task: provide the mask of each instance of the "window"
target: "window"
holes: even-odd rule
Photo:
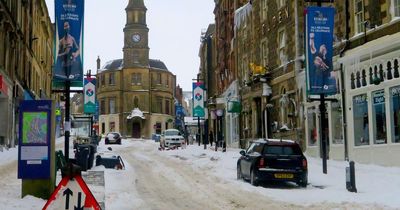
[[[105,75],[101,75],[101,86],[104,86],[105,84]]]
[[[168,115],[171,113],[170,110],[170,102],[171,101],[167,100],[165,102],[165,114],[169,114]]]
[[[262,52],[262,64],[263,66],[267,66],[268,62],[268,45],[266,40],[264,40],[261,45],[262,49],[261,48]]]
[[[370,144],[369,143],[369,129],[368,108],[368,104],[367,97],[366,93],[361,95],[355,96],[353,98],[353,107],[354,129],[354,136],[355,146],[366,145]]]
[[[137,64],[138,62],[139,64],[139,53],[135,51],[132,53],[132,57],[133,63]]]
[[[116,112],[116,110],[115,107],[116,109],[115,104],[115,98],[110,98],[109,101],[109,114],[115,114]]]
[[[284,29],[282,29],[278,31],[278,49],[279,61],[278,63],[282,64],[287,60],[286,57],[285,53],[286,39],[286,35]]]
[[[161,126],[161,122],[156,122],[155,126],[156,134],[161,134],[161,129],[162,131]]]
[[[264,144],[262,143],[252,143],[248,149],[247,152],[247,154],[262,154],[262,152]]]
[[[277,0],[277,7],[278,9],[282,8],[285,4],[285,0]]]
[[[315,146],[317,143],[318,137],[317,124],[316,111],[315,107],[310,107],[312,108],[307,109],[307,116],[308,134],[308,145],[311,146]]]
[[[341,108],[339,103],[337,101],[336,103],[332,103],[331,116],[332,114],[332,133],[333,137],[332,142],[334,144],[343,144],[343,134],[342,125],[343,125]]]
[[[261,2],[261,9],[262,7],[261,14],[261,20],[264,21],[267,19],[267,9],[268,11],[267,6],[267,0],[263,0],[259,2]]]
[[[386,122],[385,103],[384,90],[378,90],[380,91],[376,91],[372,92],[373,102],[373,114],[375,123],[373,127],[374,127],[374,144],[383,144],[387,143],[386,126]]]
[[[392,142],[395,143],[399,143],[400,141],[400,86],[398,86],[390,89],[391,101],[391,109],[392,119],[391,117],[392,123],[391,122],[392,127]]]
[[[106,114],[105,111],[105,101],[106,100],[102,99],[100,101],[100,114]]]
[[[157,84],[162,84],[161,75],[161,73],[157,73],[157,79],[156,80]]]
[[[169,87],[169,76],[167,74],[166,81],[166,87]]]
[[[357,33],[360,33],[364,31],[364,7],[363,0],[355,0],[355,15],[356,27]]]
[[[109,85],[115,85],[115,74],[114,73],[110,73],[109,76]]]
[[[302,152],[299,146],[295,146],[285,145],[287,146],[281,145],[268,145],[264,151],[264,154],[267,155],[301,155],[302,153]]]
[[[155,109],[157,113],[162,113],[162,106],[163,108],[162,103],[162,99],[163,98],[159,97],[157,98],[156,99],[156,105]]]
[[[141,83],[141,74],[139,73],[133,73],[132,76],[132,82],[130,82],[134,85],[140,85]]]
[[[394,16],[399,17],[400,15],[400,0],[393,0],[393,6],[394,12]]]

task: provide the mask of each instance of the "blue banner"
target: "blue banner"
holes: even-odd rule
[[[306,46],[307,80],[307,88],[308,94],[314,95],[317,94],[324,94],[328,95],[337,93],[337,83],[336,78],[333,74],[333,64],[332,60],[333,52],[333,41],[334,19],[334,8],[328,7],[307,7],[305,14],[306,29],[305,33],[306,39]]]
[[[84,0],[55,0],[55,54],[53,83],[54,87],[63,87],[66,80],[71,80],[71,87],[82,87],[83,79],[83,42],[84,4]]]

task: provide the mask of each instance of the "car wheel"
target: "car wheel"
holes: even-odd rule
[[[121,145],[121,140],[120,138],[117,142],[117,144]]]
[[[251,185],[256,186],[258,186],[258,181],[257,183],[256,178],[253,168],[250,173],[250,181]]]
[[[242,180],[243,178],[240,165],[239,163],[237,166],[237,178],[238,180]]]
[[[298,180],[297,185],[299,185],[299,186],[304,188],[307,187],[308,181],[307,176],[303,177],[299,182]]]

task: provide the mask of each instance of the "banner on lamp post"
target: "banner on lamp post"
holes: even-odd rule
[[[307,7],[305,12],[306,32],[305,30],[306,42],[305,50],[306,49],[307,90],[309,95],[316,95],[323,94],[328,95],[337,93],[337,79],[333,71],[333,64],[332,60],[333,52],[333,41],[334,19],[334,8],[328,7]]]
[[[64,86],[65,81],[69,80],[71,83],[71,87],[82,87],[83,79],[83,36],[84,28],[83,30],[84,16],[84,0],[55,0],[55,44],[53,78],[53,85],[55,88]]]
[[[201,82],[194,82],[193,85],[193,117],[203,117],[205,116],[204,103],[204,83],[200,81]]]
[[[96,79],[94,78],[88,77],[84,79],[84,113],[87,114],[94,114],[96,111],[96,102],[95,98],[96,94],[95,92]]]

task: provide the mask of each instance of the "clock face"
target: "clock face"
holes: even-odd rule
[[[141,40],[141,36],[138,34],[133,34],[132,37],[133,42],[139,42]]]

